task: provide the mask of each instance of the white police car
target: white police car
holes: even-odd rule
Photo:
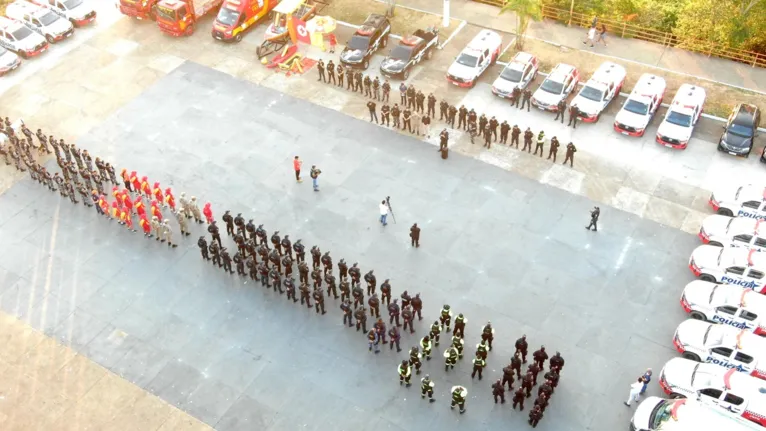
[[[662,102],[666,88],[666,83],[664,79],[658,76],[650,74],[643,74],[638,81],[615,118],[613,126],[615,131],[630,136],[643,136],[648,125],[656,111]]]
[[[680,300],[681,305],[692,319],[707,321],[728,325],[738,329],[753,331],[756,335],[766,336],[766,296],[757,293],[745,288],[733,285],[725,285],[699,280],[694,280],[686,285]]]
[[[29,58],[38,55],[47,50],[49,45],[43,37],[33,31],[22,23],[5,17],[0,16],[0,46],[16,53],[23,58]]]
[[[473,87],[486,69],[496,61],[500,54],[502,46],[502,38],[498,33],[489,30],[483,29],[474,37],[458,56],[448,69],[446,76],[447,80],[457,86],[462,87]]]
[[[4,75],[19,67],[21,65],[21,61],[18,55],[0,46],[0,76]]]
[[[684,358],[699,362],[711,363],[729,369],[735,369],[739,372],[743,372],[762,379],[766,379],[766,339],[748,331],[742,331],[727,325],[722,325],[690,319],[683,322],[676,329],[672,343]]]
[[[686,398],[695,399],[705,405],[715,408],[719,408],[733,416],[741,417],[766,427],[766,383],[759,379],[737,372],[733,369],[726,369],[713,364],[704,364],[681,358],[673,358],[664,365],[659,377],[659,383],[663,390],[672,398]]]
[[[554,112],[558,111],[558,106],[559,102],[566,99],[569,95],[578,85],[580,78],[579,70],[575,67],[564,63],[559,63],[552,70],[537,90],[533,94],[531,100],[531,105],[543,110]]]
[[[742,248],[720,247],[709,245],[700,245],[692,253],[689,263],[689,268],[696,276],[705,281],[736,285],[753,290],[759,293],[766,294],[766,279],[764,275],[766,271],[766,253],[759,252]]]
[[[23,0],[17,0],[6,7],[6,15],[11,18],[21,22],[34,31],[43,36],[50,43],[54,43],[65,39],[69,37],[73,34],[74,30],[72,23],[67,20],[62,18],[52,10],[46,7],[42,7]]]
[[[539,68],[539,61],[536,56],[525,52],[517,52],[511,61],[507,64],[493,84],[492,89],[493,93],[498,96],[504,98],[511,98],[515,88],[523,90],[534,80],[537,75]]]
[[[660,125],[656,137],[656,142],[662,145],[677,149],[686,149],[694,128],[701,115],[706,97],[706,93],[704,89],[700,87],[687,84],[683,84],[679,88],[669,108],[663,121]]]
[[[613,101],[620,92],[626,76],[626,70],[620,65],[610,62],[605,62],[600,65],[591,78],[587,81],[578,94],[572,101],[570,105],[576,105],[579,111],[579,116],[583,122],[596,122],[605,108]]]
[[[630,422],[630,431],[764,431],[761,427],[743,419],[709,407],[693,399],[662,399],[658,397],[648,397],[638,405]]]
[[[719,214],[729,216],[736,216],[747,217],[757,219],[766,219],[766,189],[762,186],[746,185],[735,187],[728,187],[721,190],[717,190],[712,193],[709,202],[712,208]]]
[[[761,220],[743,217],[732,217],[715,214],[709,216],[704,220],[700,229],[698,236],[704,243],[717,246],[724,246],[739,247],[761,251],[766,251],[766,224]]]
[[[70,21],[75,27],[81,27],[94,21],[97,15],[96,11],[88,0],[31,0],[31,2],[40,6],[47,6],[62,17]]]

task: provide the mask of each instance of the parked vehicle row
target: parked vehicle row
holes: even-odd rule
[[[692,399],[664,399],[657,397],[648,397],[638,406],[631,420],[630,431],[695,431],[710,430],[741,431],[753,431],[762,429],[755,424],[735,417],[720,409],[716,409]]]

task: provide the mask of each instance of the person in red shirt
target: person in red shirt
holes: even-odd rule
[[[335,51],[335,47],[337,44],[337,40],[336,36],[332,33],[331,32],[328,36],[329,44],[330,46],[329,53],[334,53]]]
[[[111,205],[112,206],[110,214],[111,214],[112,218],[116,219],[120,225],[124,223],[120,220],[121,211],[118,204],[118,201],[113,201]]]
[[[147,176],[143,176],[141,180],[140,189],[141,193],[143,193],[147,198],[151,198],[151,192]]]
[[[146,217],[144,213],[143,215],[140,216],[139,224],[142,229],[143,230],[146,237],[150,238],[154,235],[151,234],[151,225],[149,221]]]
[[[211,207],[211,203],[207,202],[203,208],[203,213],[206,218],[207,223],[210,224],[214,221]]]
[[[109,215],[109,209],[108,204],[104,195],[100,195],[98,200],[97,203],[100,208],[101,208],[102,214],[103,214],[108,217]]]
[[[158,220],[163,220],[163,218],[156,201],[152,200],[151,203],[151,215],[158,218]]]
[[[166,188],[165,193],[165,201],[166,205],[170,207],[173,212],[175,212],[176,211],[175,200],[174,196],[172,194],[171,188]]]
[[[135,209],[137,214],[141,217],[145,217],[146,213],[145,212],[145,205],[143,201],[142,202],[142,197],[139,195],[136,200],[134,204]]]
[[[130,180],[132,184],[133,188],[133,192],[140,193],[140,189],[141,183],[137,175],[136,171],[132,171],[130,175]]]
[[[127,190],[123,190],[123,192],[121,196],[121,200],[123,205],[129,214],[133,213],[132,212],[133,207],[133,203]]]
[[[124,183],[126,189],[127,189],[132,192],[133,191],[131,187],[130,179],[130,175],[128,174],[126,169],[123,168],[121,172],[121,177]]]
[[[162,190],[160,187],[160,183],[159,182],[155,182],[153,186],[152,192],[155,199],[161,205],[165,204],[164,203],[164,199],[163,195]]]
[[[300,178],[300,174],[302,163],[302,162],[299,158],[299,156],[295,156],[294,161],[294,169],[295,173],[296,181],[300,183],[303,180]]]

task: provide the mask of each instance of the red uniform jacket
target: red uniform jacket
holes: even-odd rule
[[[163,194],[158,182],[157,181],[154,185],[153,191],[153,195],[155,199],[159,202],[164,202]]]
[[[143,201],[139,199],[137,199],[134,206],[136,210],[137,214],[139,214],[139,216],[145,216],[145,205]]]
[[[145,218],[147,217],[141,217],[139,223],[139,224],[143,230],[147,234],[151,232],[151,226],[150,222]]]
[[[160,220],[163,220],[162,214],[161,213],[155,202],[152,202],[151,211],[151,213],[152,215],[157,217],[159,221]]]
[[[175,201],[174,197],[171,193],[170,189],[168,187],[165,192],[165,202],[174,212],[176,208],[175,205]]]
[[[206,203],[203,209],[203,213],[207,219],[208,223],[212,223],[213,219],[213,216],[210,203]]]
[[[133,186],[134,191],[140,191],[140,186],[141,184],[137,176],[136,171],[132,171],[130,176],[130,180]]]

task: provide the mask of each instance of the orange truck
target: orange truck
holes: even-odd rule
[[[191,35],[194,31],[197,21],[202,17],[207,14],[218,10],[224,0],[162,0],[157,4],[156,11],[156,20],[161,31],[169,35],[176,37]]]
[[[159,0],[119,0],[119,9],[122,14],[142,20],[147,19],[155,20],[155,16],[154,9]]]
[[[212,35],[215,39],[228,42],[233,41],[237,42],[241,41],[246,31],[254,27],[258,22],[269,14],[279,2],[281,0],[225,0],[225,1],[219,12],[213,25]]]

